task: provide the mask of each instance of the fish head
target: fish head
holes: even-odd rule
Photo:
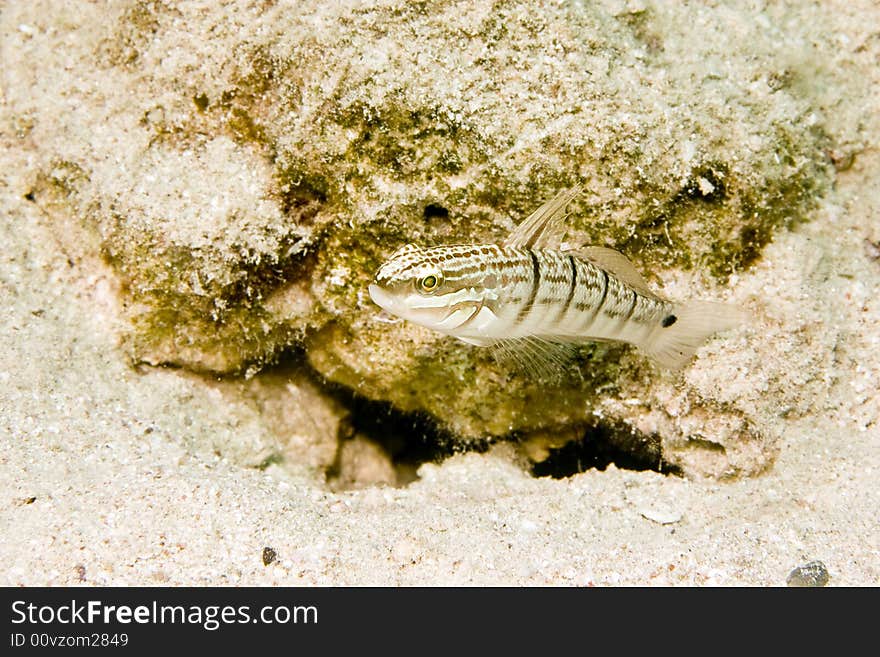
[[[410,244],[399,249],[379,268],[368,290],[372,300],[387,312],[420,325],[448,334],[454,334],[456,329],[481,309],[486,302],[496,297],[494,277],[486,275],[480,247],[459,245],[421,248]]]

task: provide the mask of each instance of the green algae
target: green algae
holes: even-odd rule
[[[108,67],[116,66],[133,67],[138,63],[151,38],[161,28],[160,17],[170,9],[164,3],[157,0],[131,0],[123,5],[122,11],[114,26],[113,33],[101,42],[96,53],[98,61]]]
[[[307,276],[315,258],[297,253],[288,257],[282,254],[295,252],[298,239],[294,235],[280,241],[280,251],[274,258],[262,258],[257,265],[244,260],[224,271],[225,276],[213,278],[205,275],[204,261],[211,260],[211,253],[198,252],[179,246],[164,244],[157,236],[144,236],[135,241],[111,239],[105,242],[104,256],[120,275],[127,297],[133,329],[128,338],[128,346],[135,359],[158,364],[164,363],[187,367],[195,371],[211,371],[221,373],[251,371],[273,361],[276,353],[301,340],[307,324],[297,317],[280,318],[269,311],[266,304],[271,294],[291,281]],[[161,259],[163,267],[143,266]]]

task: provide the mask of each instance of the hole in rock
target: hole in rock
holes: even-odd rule
[[[418,479],[417,470],[423,463],[439,463],[454,454],[473,451],[486,452],[492,443],[505,438],[465,441],[446,430],[427,414],[400,411],[387,402],[370,400],[344,386],[328,382],[309,368],[301,351],[294,350],[283,355],[278,362],[254,377],[268,386],[283,385],[297,372],[312,382],[316,393],[332,400],[339,408],[340,417],[333,429],[336,453],[325,472],[327,485],[333,490],[346,490],[377,486],[405,486]],[[579,431],[572,431],[570,441],[562,445],[545,448],[546,458],[529,466],[531,475],[538,477],[566,478],[591,469],[605,470],[612,463],[620,469],[657,471],[664,474],[681,475],[680,468],[662,460],[660,437],[635,432],[629,425],[610,422]],[[301,396],[298,403],[310,403],[309,396]]]
[[[423,463],[438,463],[455,453],[466,451],[486,451],[489,443],[482,441],[464,444],[442,428],[427,414],[401,412],[387,402],[369,400],[345,388],[333,387],[333,395],[351,412],[341,432],[337,460],[327,472],[328,483],[335,489],[355,488],[379,484],[405,486],[418,479],[416,472]]]
[[[257,400],[261,410],[277,430],[281,442],[291,435],[297,436],[296,442],[261,463],[262,468],[291,461],[322,462],[327,485],[335,491],[373,486],[404,486],[416,480],[418,467],[427,462],[440,462],[454,453],[472,449],[485,450],[487,445],[465,444],[443,429],[428,414],[400,412],[389,403],[367,399],[345,386],[328,381],[310,367],[302,349],[291,348],[277,355],[274,361],[245,384],[245,395]]]
[[[447,219],[450,213],[448,209],[440,205],[431,203],[424,208],[424,218],[429,221],[433,219]]]
[[[613,463],[617,468],[640,471],[651,470],[664,474],[681,475],[680,469],[676,466],[663,461],[659,437],[635,433],[630,429],[607,424],[589,428],[581,439],[572,441],[560,447],[549,450],[549,456],[532,467],[532,474],[536,477],[552,477],[558,479],[569,477],[593,469],[604,470]]]
[[[687,184],[684,189],[684,193],[688,198],[708,202],[716,202],[724,200],[727,195],[726,185],[724,179],[726,175],[726,167],[720,166],[715,167],[707,166],[697,171],[694,176]]]

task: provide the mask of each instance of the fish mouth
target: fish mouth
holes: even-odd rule
[[[369,284],[368,291],[372,301],[385,310],[392,312],[396,304],[393,296],[376,284]]]

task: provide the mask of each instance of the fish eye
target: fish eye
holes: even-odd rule
[[[418,286],[419,290],[425,293],[430,293],[434,291],[439,287],[441,280],[440,274],[430,274],[418,280]]]

